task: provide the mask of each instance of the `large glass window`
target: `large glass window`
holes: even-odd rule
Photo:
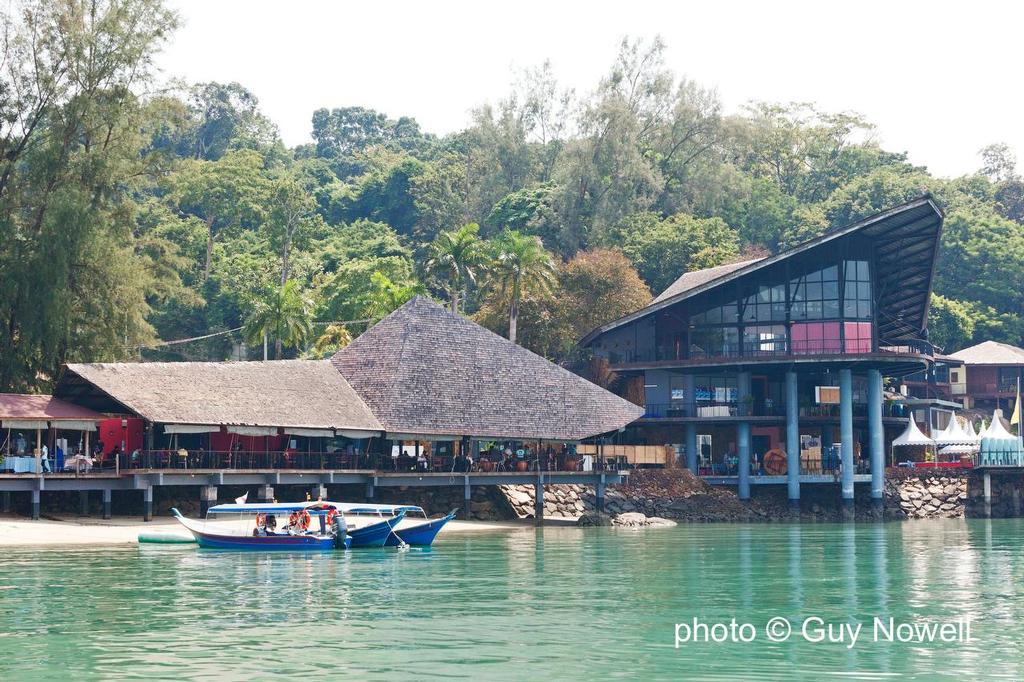
[[[744,355],[774,354],[784,354],[788,348],[785,325],[752,325],[744,327],[744,340],[743,351]]]
[[[697,403],[736,403],[738,398],[738,389],[736,377],[712,376],[695,376],[695,399]]]
[[[840,330],[840,322],[809,322],[807,323],[794,323],[791,329],[793,354],[841,353]]]
[[[690,340],[690,357],[713,357],[734,356],[738,354],[739,348],[738,327],[696,327],[691,331]]]
[[[844,322],[844,344],[846,353],[870,353],[872,349],[872,326],[870,322]]]
[[[790,282],[791,308],[791,320],[807,320],[839,318],[839,295],[838,266],[833,265],[795,278]]]
[[[871,319],[871,286],[868,265],[868,261],[857,261],[846,261],[845,268],[844,307],[843,316],[848,319]]]

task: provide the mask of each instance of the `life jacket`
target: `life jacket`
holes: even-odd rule
[[[303,510],[299,521],[299,525],[302,530],[307,530],[309,527],[311,518],[308,511]]]
[[[288,525],[291,526],[295,526],[298,520],[298,515],[296,512],[292,512],[289,517],[289,521]]]

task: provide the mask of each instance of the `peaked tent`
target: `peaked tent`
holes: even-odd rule
[[[574,441],[620,429],[643,415],[644,409],[525,349],[422,296],[416,296],[338,352],[331,361],[373,411],[389,434],[400,437],[449,438],[461,436],[528,440],[539,439]]]
[[[980,446],[980,465],[985,466],[1021,466],[1024,462],[1024,451],[1019,438],[1006,430],[1002,423],[1000,410],[995,410],[992,423],[982,438]]]

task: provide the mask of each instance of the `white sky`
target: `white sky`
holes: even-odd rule
[[[671,69],[719,92],[728,112],[749,100],[813,101],[826,111],[853,110],[878,125],[878,138],[887,149],[910,152],[910,160],[946,177],[971,172],[979,168],[978,149],[1001,140],[1024,156],[1024,39],[1024,3],[848,0],[844,2],[688,2],[531,0],[306,2],[295,0],[170,0],[185,22],[158,62],[166,76],[194,81],[238,81],[257,95],[263,111],[277,124],[288,146],[308,141],[313,109],[360,105],[395,116],[413,115],[426,131],[442,134],[465,127],[471,107],[506,96],[515,69],[537,65],[549,57],[561,82],[583,93],[592,89],[611,64],[621,38],[662,36],[668,45],[667,61]]]

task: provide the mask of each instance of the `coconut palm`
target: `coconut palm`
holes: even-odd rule
[[[280,360],[283,346],[295,347],[303,343],[311,334],[311,304],[304,296],[295,280],[290,280],[282,286],[271,291],[264,300],[257,301],[245,322],[243,332],[249,343],[255,343],[273,336],[275,343],[275,358]]]
[[[475,223],[468,223],[456,230],[440,232],[428,248],[426,267],[427,271],[444,282],[444,287],[448,293],[452,312],[459,312],[460,300],[469,283],[475,283],[477,270],[486,263],[486,256],[482,242],[479,237],[479,225]]]
[[[339,350],[350,344],[352,340],[352,336],[347,327],[343,324],[332,324],[327,326],[323,333],[314,342],[313,347],[302,357],[313,359],[324,359],[332,356]]]
[[[516,342],[518,317],[520,301],[525,294],[545,295],[551,293],[557,282],[558,272],[556,264],[539,237],[507,229],[494,240],[492,261],[489,272],[489,284],[494,291],[509,302],[509,341]]]

